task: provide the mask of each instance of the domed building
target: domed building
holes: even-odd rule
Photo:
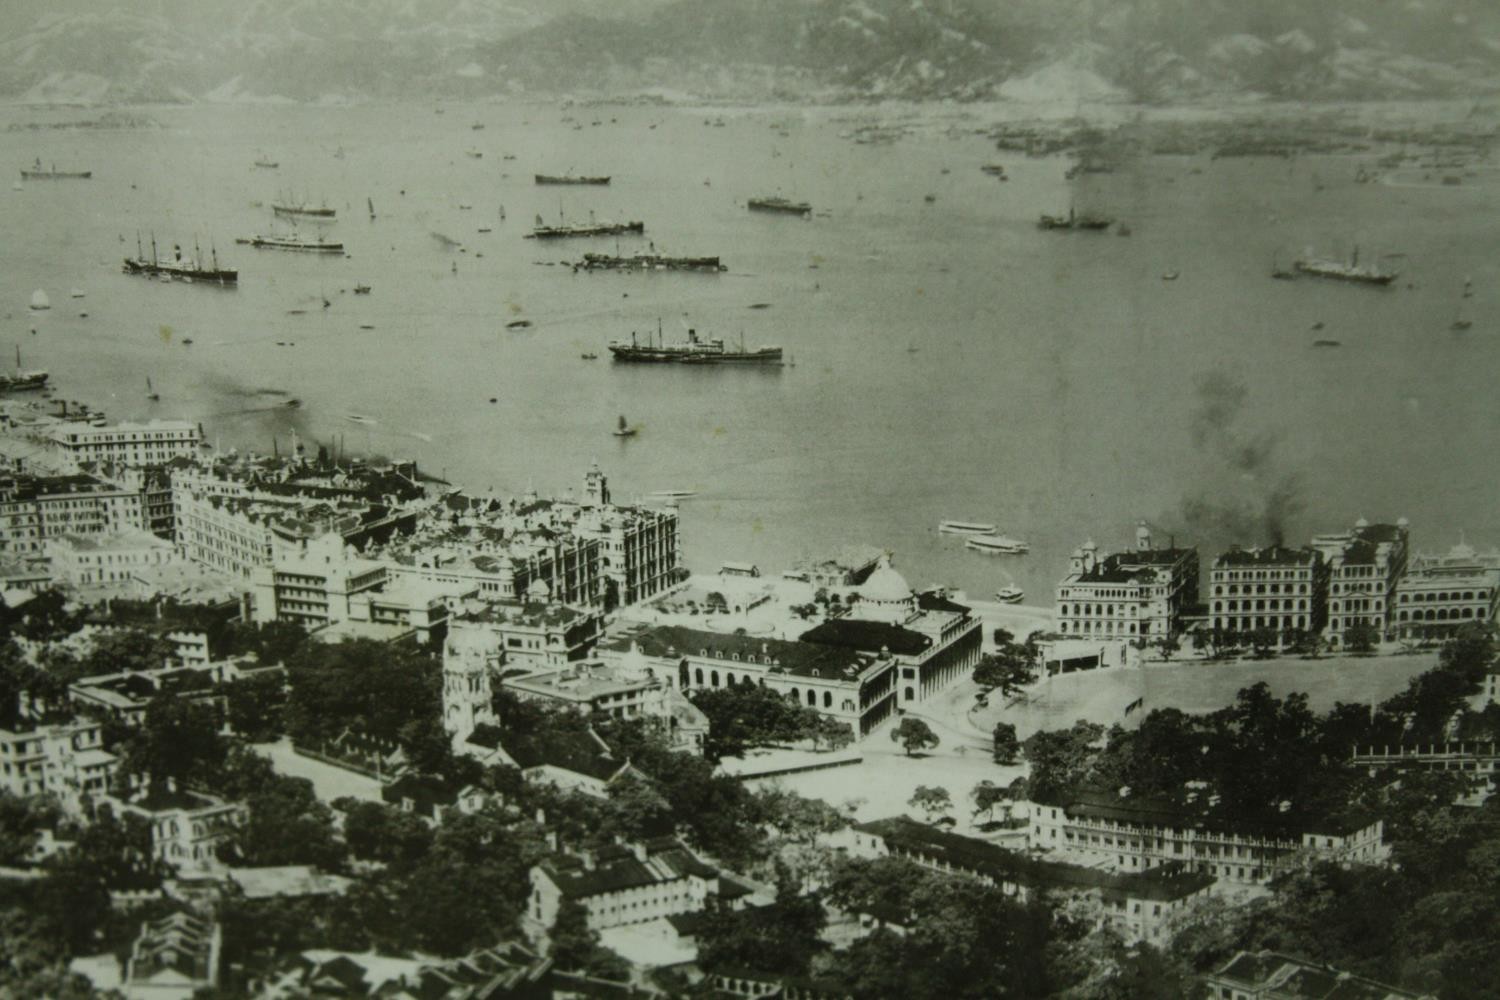
[[[888,556],[883,556],[875,569],[855,593],[857,597],[852,602],[851,616],[866,620],[902,624],[916,617],[920,612],[917,602],[917,596],[902,575],[892,567]]]

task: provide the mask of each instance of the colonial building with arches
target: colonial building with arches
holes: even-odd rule
[[[1070,638],[1144,640],[1163,638],[1183,631],[1182,616],[1197,602],[1199,582],[1199,557],[1195,548],[1155,548],[1149,528],[1143,522],[1137,528],[1135,549],[1099,558],[1097,544],[1091,539],[1073,552],[1068,575],[1058,584],[1056,606],[1059,633]]]
[[[1442,638],[1469,624],[1487,624],[1494,621],[1500,608],[1500,551],[1481,553],[1461,542],[1443,555],[1420,554],[1412,558],[1408,571],[1396,585],[1393,624],[1396,635],[1404,639]]]

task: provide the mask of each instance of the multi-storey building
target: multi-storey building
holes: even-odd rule
[[[359,557],[350,551],[339,533],[329,532],[294,550],[283,549],[275,554],[271,565],[253,568],[250,575],[254,596],[254,620],[259,623],[274,621],[293,621],[309,628],[360,618],[354,607],[356,596],[377,591],[387,582],[388,570],[383,563]]]
[[[181,562],[180,552],[171,543],[149,532],[131,528],[105,534],[85,535],[66,535],[47,540],[47,551],[51,559],[55,580],[82,588],[130,581],[141,571],[175,565]]]
[[[987,841],[967,837],[901,817],[858,824],[827,839],[856,857],[899,856],[936,871],[972,877],[1023,900],[1040,891],[1096,897],[1102,907],[1102,921],[1117,928],[1129,941],[1144,940],[1159,944],[1171,934],[1174,919],[1194,900],[1209,892],[1215,880],[1211,874],[1193,870],[1182,862],[1169,862],[1147,870],[1117,873],[1065,862],[1034,858]]]
[[[270,526],[285,506],[258,504],[248,500],[201,492],[177,483],[174,478],[174,498],[177,522],[177,540],[187,558],[241,580],[248,580],[254,568],[270,565],[274,546],[274,537]]]
[[[595,931],[703,910],[711,901],[724,908],[739,908],[750,888],[698,858],[676,838],[663,837],[631,845],[610,847],[577,855],[555,855],[534,866],[530,871],[531,892],[526,915],[537,928],[550,929],[564,900],[576,901],[585,908],[590,929]]]
[[[1148,528],[1143,522],[1137,528],[1136,549],[1098,559],[1098,546],[1091,539],[1073,552],[1068,575],[1057,585],[1057,631],[1068,637],[1146,640],[1171,636],[1182,631],[1182,615],[1198,600],[1199,564],[1197,549],[1155,548]]]
[[[1173,861],[1214,876],[1225,886],[1261,886],[1305,856],[1368,863],[1380,859],[1383,821],[1353,822],[1305,817],[1288,812],[1269,822],[1246,822],[1225,817],[1208,803],[1079,792],[1060,802],[1031,802],[1024,807],[1029,817],[1028,847],[1065,858],[1118,871],[1144,871]]]
[[[1371,627],[1381,639],[1393,633],[1396,586],[1407,569],[1409,525],[1405,517],[1392,524],[1371,524],[1361,517],[1350,532],[1313,537],[1312,547],[1320,551],[1329,567],[1328,618],[1324,636],[1330,645],[1339,647],[1348,628]]]
[[[152,421],[144,424],[126,423],[97,426],[89,423],[67,422],[57,424],[48,429],[48,438],[76,464],[93,463],[113,463],[130,466],[162,465],[176,458],[195,458],[201,444],[201,431],[197,424],[184,421]]]
[[[606,609],[638,603],[661,593],[679,581],[681,556],[677,514],[673,511],[613,504],[606,477],[595,462],[585,477],[585,499],[571,528],[581,538],[598,540],[600,544],[600,568],[604,582],[604,602]]]
[[[469,601],[450,623],[450,633],[461,631],[489,637],[495,649],[503,654],[507,668],[538,670],[545,668],[559,668],[586,657],[599,639],[603,621],[596,610],[575,608],[553,603],[489,603]]]
[[[1209,621],[1214,629],[1228,634],[1245,634],[1266,628],[1275,631],[1278,646],[1286,641],[1288,631],[1320,632],[1327,621],[1328,569],[1321,552],[1313,548],[1292,549],[1277,544],[1263,549],[1242,549],[1235,545],[1215,559],[1210,572]]]
[[[84,475],[46,477],[19,476],[0,482],[0,555],[21,556],[45,552],[47,540],[65,535],[88,536],[128,530],[150,530],[145,493]]]
[[[106,796],[105,800],[117,813],[127,813],[143,817],[151,826],[153,855],[160,860],[182,868],[202,870],[218,866],[217,851],[248,818],[248,811],[242,803],[226,801],[213,796],[178,789],[171,783],[165,786],[154,784],[148,789],[127,799]]]
[[[71,812],[80,812],[83,796],[97,797],[106,793],[118,764],[118,757],[103,749],[100,722],[81,719],[62,723],[41,724],[24,721],[12,722],[13,728],[0,728],[0,788],[18,796],[50,795]]]
[[[596,606],[602,601],[600,542],[536,528],[509,533],[477,528],[471,531],[460,529],[445,531],[440,539],[419,535],[382,549],[374,555],[387,565],[393,579],[407,579],[473,591],[483,600],[504,602],[551,601],[580,606]]]
[[[1394,604],[1393,624],[1396,635],[1404,639],[1442,638],[1469,624],[1487,624],[1493,622],[1500,611],[1500,551],[1480,553],[1461,541],[1445,555],[1418,554],[1411,559],[1406,574],[1397,582]]]

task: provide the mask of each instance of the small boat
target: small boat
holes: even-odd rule
[[[637,432],[637,428],[629,426],[623,414],[619,416],[616,430],[613,431],[613,435],[621,438],[634,436]]]
[[[304,217],[328,219],[334,219],[336,215],[336,210],[325,205],[317,207],[301,204],[273,203],[271,207],[275,215],[290,218]]]
[[[697,491],[685,490],[669,489],[653,491],[650,495],[656,497],[679,499],[697,496]]]
[[[1470,329],[1472,325],[1472,321],[1461,318],[1456,318],[1450,325],[1450,330],[1457,331],[1462,331]]]
[[[369,217],[373,221],[376,217],[376,213],[373,206],[373,202],[372,198],[367,197],[367,205]]]
[[[353,289],[354,294],[369,294],[371,290],[371,286],[364,284],[356,284]]]
[[[584,352],[579,356],[584,360],[596,360],[598,357],[597,353],[591,352]]]
[[[1321,338],[1313,340],[1313,346],[1321,348],[1341,347],[1341,341],[1335,339]]]
[[[765,196],[747,199],[747,209],[755,211],[777,212],[787,214],[793,214],[805,217],[810,216],[812,212],[812,206],[806,202],[797,202],[781,196]]]
[[[1160,277],[1164,281],[1175,281],[1179,276],[1179,272],[1172,270],[1164,272]]]
[[[1019,603],[1024,597],[1024,592],[1020,589],[1014,586],[1006,586],[996,591],[995,596],[998,601],[1002,603],[1013,604]]]
[[[532,327],[532,321],[524,319],[518,319],[507,323],[506,328],[512,330],[526,329]]]
[[[924,196],[924,202],[931,204],[931,203],[935,203],[937,197],[933,194],[928,194]]]
[[[478,159],[483,157],[482,151],[474,150],[467,150],[466,155],[472,158]]]
[[[953,520],[945,520],[940,522],[938,530],[942,533],[959,534],[994,535],[997,529],[996,525],[990,523],[972,522]]]
[[[76,287],[71,289],[69,294],[71,298],[82,298],[86,296],[83,290]]]
[[[153,387],[149,375],[146,379],[147,389],[147,394],[146,398],[151,401],[158,401],[160,397]]]
[[[59,171],[54,164],[50,169],[45,169],[38,157],[31,169],[21,169],[21,176],[23,180],[51,180],[74,179],[89,179],[92,175],[91,171]]]
[[[374,324],[360,324],[359,329],[364,330],[371,330],[375,329]]]
[[[275,169],[279,167],[279,162],[271,160],[263,154],[260,154],[254,162],[254,166],[258,168],[271,169]]]
[[[608,185],[611,179],[609,175],[599,176],[584,176],[535,174],[534,178],[536,185]]]
[[[1029,551],[1029,546],[1023,541],[1003,536],[977,535],[967,538],[964,546],[973,550],[987,553],[1010,554],[1021,554]]]
[[[181,342],[184,346],[190,345],[194,343],[193,338],[183,338]]]
[[[761,310],[771,308],[771,303],[765,302],[757,302],[749,305],[748,308],[754,310]]]
[[[1313,325],[1309,328],[1314,331],[1319,331],[1325,328],[1325,323],[1322,321],[1317,321],[1312,324]]]
[[[38,311],[47,310],[51,308],[50,300],[45,291],[41,289],[37,289],[33,293],[30,299],[29,308],[34,311]]]
[[[368,425],[374,425],[378,422],[374,418],[364,415],[363,414],[346,414],[346,418],[353,422]]]

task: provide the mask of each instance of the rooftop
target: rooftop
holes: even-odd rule
[[[1222,553],[1215,559],[1214,566],[1235,566],[1308,565],[1316,562],[1319,555],[1316,550],[1309,548],[1292,549],[1281,545],[1274,545],[1263,548],[1243,549],[1235,546]]]
[[[899,655],[917,655],[932,646],[932,640],[926,635],[889,623],[847,617],[827,620],[802,634],[799,641],[815,644],[877,653],[883,650]]]
[[[1234,816],[1210,798],[1179,796],[1121,796],[1115,793],[1079,789],[1059,801],[1069,816],[1084,816],[1145,825],[1227,831],[1245,835],[1296,837],[1309,833],[1344,836],[1369,826],[1375,819],[1358,815],[1342,817],[1314,816],[1295,810],[1251,816]]]
[[[769,665],[771,670],[799,675],[854,680],[872,663],[869,658],[852,649],[808,642],[734,635],[681,626],[654,626],[616,640],[604,648],[622,652],[628,651],[632,640],[647,657],[702,656],[742,662]]]
[[[1304,998],[1308,1000],[1424,1000],[1428,996],[1384,984],[1325,965],[1266,950],[1254,953],[1241,951],[1211,976],[1215,980],[1226,980],[1264,992],[1257,995],[1278,998]]]

